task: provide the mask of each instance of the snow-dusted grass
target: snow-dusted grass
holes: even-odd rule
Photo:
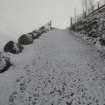
[[[0,104],[3,105],[104,105],[105,103],[105,86],[104,82],[105,76],[105,70],[104,61],[99,55],[99,54],[95,48],[91,46],[86,44],[84,41],[77,37],[72,35],[68,30],[54,30],[44,34],[31,45],[25,46],[23,52],[18,55],[11,55],[10,54],[13,65],[9,70],[2,74],[0,74]]]

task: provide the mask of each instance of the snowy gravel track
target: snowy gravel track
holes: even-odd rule
[[[18,55],[11,55],[12,63],[13,61],[14,66],[10,68],[6,73],[0,74],[0,105],[105,105],[105,63],[104,59],[100,55],[98,51],[94,48],[94,46],[89,45],[85,42],[77,37],[67,30],[54,30],[42,35],[39,39],[34,41],[35,42],[31,45],[25,46],[24,52]]]

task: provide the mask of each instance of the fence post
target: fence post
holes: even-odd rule
[[[98,10],[99,8],[99,1],[98,3]]]
[[[50,29],[52,28],[52,23],[51,19],[49,23]]]
[[[72,27],[72,16],[70,19],[70,24]]]

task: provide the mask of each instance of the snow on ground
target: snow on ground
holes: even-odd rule
[[[7,71],[5,73],[1,74],[0,75],[0,105],[105,105],[105,63],[103,57],[100,57],[100,55],[97,50],[93,46],[89,45],[82,40],[78,37],[73,35],[72,33],[67,30],[59,30],[57,29],[44,34],[31,45],[25,46],[25,48],[21,54],[17,55],[11,55],[11,58],[14,65]]]

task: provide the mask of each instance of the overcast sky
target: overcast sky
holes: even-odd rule
[[[61,28],[66,28],[71,23],[69,23],[71,15],[72,16],[74,16],[74,10],[77,9],[77,14],[79,14],[81,10],[81,0],[0,0],[0,32],[11,35],[12,36],[16,37],[21,34],[26,33],[35,29],[44,24],[50,20],[52,20],[54,26]]]

